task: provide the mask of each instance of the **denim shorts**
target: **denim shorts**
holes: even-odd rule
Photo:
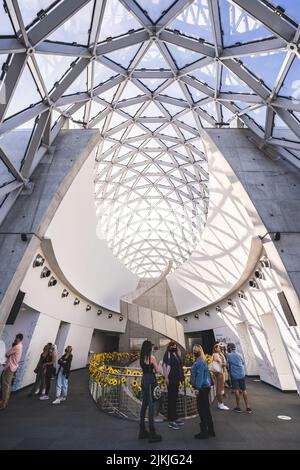
[[[245,378],[240,379],[236,379],[232,377],[231,376],[231,381],[232,389],[234,390],[238,390],[245,391],[246,389],[246,385]]]

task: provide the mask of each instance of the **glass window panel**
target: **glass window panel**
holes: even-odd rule
[[[0,158],[0,188],[15,180],[14,176],[13,175],[9,170],[8,168]],[[1,138],[0,140],[0,144],[2,144]]]
[[[161,53],[157,45],[155,44],[151,44],[150,46],[139,62],[137,66],[137,69],[143,69],[143,68],[152,70],[163,69],[169,70],[170,68],[168,64]]]
[[[153,103],[151,102],[143,112],[142,111],[141,117],[157,117],[162,116],[162,113],[155,103]]]
[[[91,118],[92,119],[98,115],[99,113],[105,109],[105,107],[99,103],[93,100],[91,104],[90,114]]]
[[[41,96],[39,93],[35,82],[27,65],[26,65],[22,73],[12,98],[5,115],[5,118],[8,118],[15,114],[16,114],[23,110],[40,101],[41,101]],[[26,90],[26,93],[23,91]]]
[[[178,68],[180,69],[203,58],[203,55],[197,53],[193,51],[185,49],[185,48],[169,44],[168,43],[167,47],[173,58]]]
[[[53,88],[55,82],[58,82],[61,78],[68,70],[71,64],[74,60],[74,58],[70,57],[56,55],[40,54],[36,54],[35,57],[44,82],[48,92]]]
[[[68,20],[61,26],[52,33],[48,38],[49,40],[70,43],[76,43],[82,45],[88,45],[89,36],[89,32],[91,25],[94,2],[90,0],[90,2]]]
[[[33,20],[37,19],[37,13],[42,10],[46,10],[53,2],[53,0],[18,0],[18,2],[22,16],[24,24],[26,26],[32,22]]]
[[[35,119],[32,119],[21,126],[8,133],[3,135],[0,139],[0,145],[7,154],[12,162],[18,170],[20,170],[25,154],[33,132],[36,126]],[[12,149],[12,140],[14,142],[14,146]]]
[[[120,97],[120,101],[125,100],[123,99],[128,99],[136,97],[140,95],[143,95],[143,92],[134,84],[130,81],[127,81],[126,85]]]
[[[166,11],[174,2],[174,0],[138,0],[138,4],[142,7],[142,9],[146,11],[149,17],[155,22],[158,20],[165,10]]]
[[[190,111],[188,112],[179,118],[179,120],[190,126],[194,128],[198,128],[197,127],[193,113]]]
[[[1,2],[0,5],[0,15],[1,35],[14,35],[15,37],[15,33],[10,20],[9,15],[5,12],[4,7],[4,2]]]
[[[243,64],[257,77],[263,80],[266,85],[272,90],[286,55],[286,52],[281,51],[277,53],[268,53],[264,54],[247,56],[242,58]]]
[[[96,61],[93,62],[94,66],[93,70],[94,72],[94,87],[98,86],[100,83],[104,83],[105,82],[111,78],[117,75],[116,72],[113,71],[107,67]]]
[[[178,30],[182,33],[191,37],[201,38],[208,42],[212,43],[213,41],[211,22],[209,14],[208,4],[207,0],[195,0],[192,4],[185,9],[168,27],[169,28],[174,30]]]
[[[293,62],[288,72],[281,88],[279,92],[279,95],[293,98],[294,99],[300,100],[300,60],[296,57]]]
[[[160,86],[167,81],[164,79],[140,79],[139,81],[143,83],[149,90],[153,92],[154,91]]]
[[[87,68],[80,73],[80,74],[65,92],[64,95],[65,95],[75,94],[81,92],[86,92],[87,90]]]
[[[299,142],[299,138],[290,130],[285,122],[276,114],[275,113],[273,132],[273,137],[276,138],[282,139],[282,138],[286,139],[290,141]]]
[[[136,30],[141,28],[140,24],[129,11],[125,9],[121,3],[117,0],[109,0],[106,4],[106,6],[100,31],[99,42],[104,41],[109,37],[114,37],[126,34],[130,30]]]
[[[200,108],[207,112],[209,115],[215,118],[216,118],[216,111],[215,102],[212,102],[212,101],[208,103],[200,106]]]
[[[265,128],[266,114],[266,107],[260,107],[260,108],[250,111],[247,114],[263,129]]]
[[[170,97],[173,97],[177,99],[182,99],[186,101],[186,98],[181,88],[177,82],[173,82],[173,83],[163,90],[162,94],[166,95]]]
[[[105,56],[106,57],[118,64],[127,69],[134,58],[140,47],[139,43],[136,45],[127,47],[110,53]]]
[[[285,9],[285,14],[298,23],[300,22],[300,14],[299,5],[297,1],[293,0],[270,0],[270,4],[271,2],[276,8],[279,4],[279,6]]]
[[[219,2],[221,15],[221,19],[223,34],[223,43],[225,47],[239,43],[237,42],[244,43],[260,40],[272,36],[272,33],[262,26],[260,22],[252,18],[248,15],[236,5],[231,3],[227,0],[220,0]]]
[[[141,104],[137,104],[135,105],[127,106],[122,108],[123,111],[133,117],[133,116],[137,115],[136,114],[140,109],[142,105]]]
[[[222,70],[222,78],[221,91],[227,92],[240,93],[245,93],[249,94],[254,93],[242,80],[233,73],[227,69],[223,65]]]
[[[110,89],[100,94],[101,99],[103,99],[108,102],[110,103],[112,102],[115,95],[118,89],[119,85],[116,85]]]
[[[193,76],[201,82],[204,83],[208,84],[211,88],[215,88],[216,78],[216,66],[215,62],[198,70],[193,71],[191,74]]]
[[[193,87],[188,85],[187,87],[192,97],[194,102],[197,102],[203,99],[207,98],[208,95],[205,94],[199,90]]]

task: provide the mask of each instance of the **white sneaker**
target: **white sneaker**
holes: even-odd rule
[[[45,395],[46,389],[42,389],[42,395]]]
[[[36,390],[34,393],[34,395],[38,395],[39,394],[39,390]]]
[[[43,400],[48,400],[49,398],[49,396],[47,395],[43,395],[38,399]]]
[[[218,409],[223,410],[229,410],[229,407],[228,407],[222,403],[218,403]]]
[[[60,403],[61,400],[58,398],[57,398],[51,403],[55,405],[61,404]]]
[[[65,401],[66,399],[66,397],[62,397],[61,396],[60,401]]]

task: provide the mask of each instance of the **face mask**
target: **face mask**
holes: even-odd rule
[[[196,351],[195,350],[194,355],[195,357],[199,357],[200,355],[200,353]]]
[[[172,347],[171,350],[172,352],[176,352],[177,350],[177,348],[176,347]]]

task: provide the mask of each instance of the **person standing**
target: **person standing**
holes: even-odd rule
[[[200,433],[195,435],[195,439],[206,439],[210,437],[215,437],[214,425],[213,422],[210,409],[209,397],[212,383],[213,382],[210,374],[204,352],[201,346],[196,343],[193,347],[193,353],[195,361],[191,369],[190,384],[196,389],[197,402],[197,406],[200,419]]]
[[[222,353],[220,343],[216,343],[214,347],[214,352],[212,358],[212,371],[216,378],[216,392],[218,403],[218,409],[223,410],[229,410],[229,407],[223,404],[224,385],[224,371],[226,368],[226,361],[224,356]]]
[[[48,345],[44,346],[44,347],[37,365],[35,369],[34,368],[34,372],[36,375],[36,379],[32,389],[28,395],[28,397],[31,397],[32,395],[36,395],[45,393],[45,369],[43,366],[47,359],[48,353]]]
[[[51,404],[60,404],[61,402],[66,400],[68,389],[68,382],[71,366],[73,356],[72,353],[72,349],[71,345],[66,347],[64,355],[58,360],[59,367],[57,376],[56,389],[56,399]]]
[[[141,384],[142,386],[142,404],[140,414],[140,424],[139,439],[144,439],[149,438],[149,442],[158,442],[162,440],[161,435],[157,434],[154,427],[154,414],[153,391],[156,384],[156,379],[155,372],[158,372],[158,365],[155,357],[152,353],[153,344],[147,340],[142,343],[140,358],[140,363],[143,373]],[[147,409],[148,407],[149,425],[150,432],[147,431],[145,425],[145,418]]]
[[[22,355],[23,347],[22,342],[23,338],[23,334],[19,333],[16,336],[11,348],[6,352],[5,356],[7,360],[4,365],[4,369],[1,376],[1,383],[2,395],[0,403],[0,410],[4,410],[7,406],[10,397],[12,381],[19,365]]]
[[[55,344],[49,343],[48,344],[48,353],[44,365],[43,363],[43,367],[45,371],[45,394],[41,395],[40,400],[48,400],[51,386],[51,380],[55,374],[55,366],[57,358],[57,349]]]
[[[244,361],[241,355],[236,352],[236,346],[233,344],[231,344],[231,352],[227,355],[228,359],[229,367],[233,390],[234,390],[236,402],[236,406],[233,410],[237,412],[241,412],[240,405],[240,390],[242,393],[243,397],[246,408],[247,413],[251,414],[252,411],[249,405],[248,395],[246,389]]]
[[[184,425],[184,422],[178,419],[177,412],[177,404],[179,388],[179,383],[184,380],[184,376],[183,367],[182,363],[181,358],[178,353],[178,347],[176,341],[171,341],[168,345],[167,349],[164,355],[162,363],[162,371],[164,376],[168,391],[168,413],[169,427],[178,430],[180,426]]]

